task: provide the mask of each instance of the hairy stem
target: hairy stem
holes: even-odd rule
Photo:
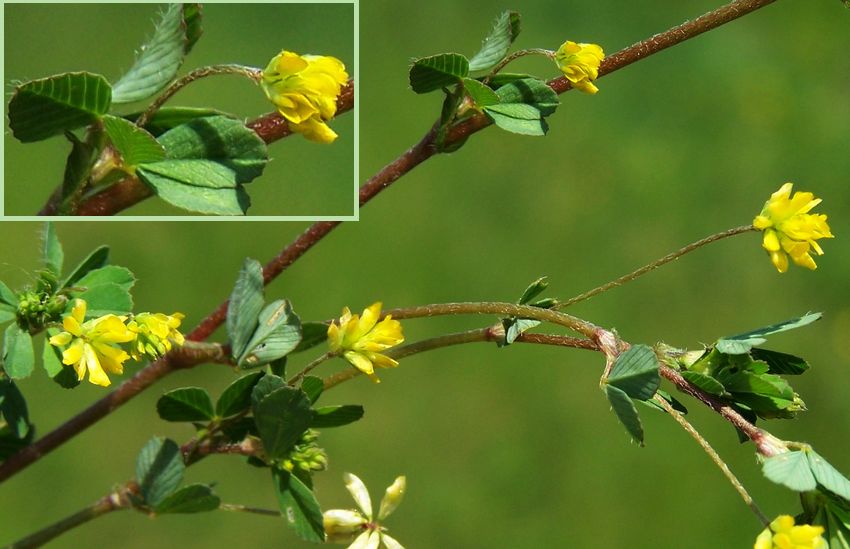
[[[722,472],[740,495],[748,507],[755,513],[758,518],[765,526],[769,525],[770,521],[763,513],[739,480],[729,468],[719,455],[708,442],[693,426],[684,416],[672,407],[665,399],[655,394],[653,399],[657,403],[670,415],[674,418],[685,431],[693,437],[706,453]]]
[[[554,52],[550,50],[538,48],[529,48],[525,49],[519,50],[507,56],[495,66],[493,68],[483,81],[485,84],[506,66],[513,61],[524,56],[535,55],[542,55],[550,58],[554,58]]]
[[[228,504],[222,503],[219,507],[220,510],[235,512],[239,512],[279,517],[281,516],[280,510],[274,510],[252,507],[236,504]]]
[[[391,316],[396,319],[406,319],[450,315],[481,314],[493,314],[503,316],[513,316],[553,323],[566,327],[583,335],[588,338],[593,339],[598,336],[599,327],[582,319],[563,313],[529,305],[519,305],[514,303],[492,302],[471,302],[467,303],[452,303],[424,305],[415,307],[386,310],[384,316]]]
[[[96,502],[67,517],[9,545],[7,549],[25,549],[39,547],[68,531],[110,512],[127,508],[126,494],[121,491],[107,495]]]
[[[293,386],[310,372],[322,363],[337,355],[333,352],[328,352],[318,357],[309,363],[297,374],[290,379],[287,383],[289,386]]]
[[[89,427],[118,408],[160,379],[175,370],[189,368],[200,363],[220,361],[225,352],[223,346],[216,344],[200,344],[188,342],[185,345],[143,368],[113,391],[38,440],[14,454],[0,465],[0,483],[6,480]]]
[[[756,229],[751,225],[747,225],[721,232],[699,240],[648,264],[632,272],[565,301],[560,301],[552,308],[557,309],[564,308],[631,281],[657,268],[701,247],[716,241],[747,232]]]
[[[489,327],[448,334],[431,338],[389,350],[385,354],[395,359],[400,359],[420,353],[446,347],[470,343],[485,342],[498,342],[504,340],[504,333],[501,324]],[[598,345],[589,339],[547,334],[531,334],[523,333],[518,336],[515,342],[543,344],[592,350],[599,350]],[[336,385],[360,375],[360,371],[352,367],[332,375],[324,379],[324,389],[327,390]]]
[[[149,107],[140,115],[135,124],[140,127],[145,127],[155,114],[162,106],[165,102],[180,90],[191,83],[202,78],[217,75],[232,74],[244,76],[258,83],[262,77],[262,71],[256,68],[233,64],[222,64],[203,67],[194,70],[175,81],[165,89],[163,93],[153,101]]]

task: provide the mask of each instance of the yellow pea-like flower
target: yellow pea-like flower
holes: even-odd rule
[[[342,87],[349,80],[343,62],[331,56],[301,55],[285,50],[272,59],[262,73],[261,85],[269,100],[275,105],[279,112],[289,123],[290,129],[303,135],[311,141],[322,143],[332,143],[338,135],[326,125],[325,121],[330,120],[336,113],[336,99],[340,95]]]
[[[599,90],[592,82],[597,79],[600,65],[604,57],[604,52],[598,44],[578,43],[568,40],[562,44],[554,54],[554,59],[558,67],[575,89],[594,95]]]
[[[355,367],[376,382],[380,381],[374,373],[374,367],[388,368],[397,366],[398,362],[379,352],[390,348],[404,341],[401,324],[389,316],[378,322],[381,315],[382,302],[376,302],[362,312],[362,316],[353,313],[346,307],[338,321],[331,324],[328,330],[328,341],[331,352],[342,355]]]
[[[821,535],[824,531],[824,527],[805,524],[795,525],[794,518],[788,515],[781,515],[774,520],[757,538],[754,545],[754,549],[829,549],[826,541]]]
[[[171,350],[174,344],[181,346],[184,342],[184,336],[178,329],[184,316],[181,312],[170,315],[159,313],[141,313],[133,316],[127,327],[134,335],[134,339],[131,344],[131,355],[135,361],[140,361],[146,357],[153,359],[157,359]]]
[[[788,270],[788,256],[797,265],[814,270],[817,266],[810,253],[813,249],[817,255],[823,255],[824,251],[815,240],[833,237],[827,222],[827,216],[823,214],[813,214],[807,213],[820,203],[822,199],[816,198],[809,192],[797,192],[791,197],[793,183],[784,183],[780,189],[772,194],[759,215],[754,218],[753,225],[756,229],[764,231],[763,248],[769,253],[771,261],[781,274]]]
[[[73,305],[71,313],[63,318],[64,331],[50,338],[49,343],[55,346],[64,347],[62,363],[73,366],[79,380],[82,380],[88,371],[90,383],[106,387],[112,384],[106,372],[114,374],[123,374],[123,363],[130,358],[129,354],[114,344],[129,342],[135,338],[124,323],[125,318],[111,314],[102,316],[85,322],[86,302],[78,298]]]

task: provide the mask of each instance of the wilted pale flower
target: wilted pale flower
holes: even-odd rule
[[[86,301],[77,298],[73,305],[71,314],[63,317],[63,327],[67,330],[49,338],[49,344],[56,346],[68,346],[63,352],[63,363],[74,367],[79,380],[83,379],[88,370],[90,383],[102,386],[109,386],[111,382],[106,373],[123,374],[123,363],[130,357],[125,351],[114,345],[116,343],[124,343],[134,339],[134,334],[128,330],[124,323],[125,318],[110,314],[84,322],[86,307]]]
[[[591,82],[598,78],[598,72],[601,62],[604,58],[604,53],[601,47],[595,44],[577,43],[570,41],[565,41],[554,54],[554,59],[558,67],[562,71],[573,87],[585,93],[595,94],[599,89]]]
[[[793,517],[786,515],[781,515],[771,522],[769,526],[758,536],[754,545],[754,549],[829,549],[826,541],[821,535],[824,531],[823,527],[804,524],[795,526]]]
[[[382,302],[376,302],[362,312],[362,317],[352,313],[346,306],[337,323],[332,323],[328,329],[328,340],[331,352],[343,355],[349,362],[376,382],[380,381],[374,373],[375,366],[385,368],[398,366],[398,362],[377,351],[383,351],[404,341],[400,322],[392,319],[389,315],[380,322],[376,322],[381,315]]]
[[[382,499],[377,517],[374,517],[370,496],[364,484],[356,475],[344,473],[346,487],[361,510],[327,510],[323,515],[326,541],[333,543],[351,543],[348,549],[377,549],[381,544],[388,549],[403,549],[402,545],[387,534],[385,528],[380,523],[394,511],[400,504],[406,490],[406,476],[399,476],[387,489]]]
[[[164,355],[172,349],[172,343],[181,346],[184,342],[184,336],[177,330],[184,316],[181,312],[170,315],[159,313],[141,313],[133,316],[127,326],[134,335],[134,339],[131,344],[131,355],[135,361],[140,361],[145,357],[156,359]]]
[[[753,222],[755,228],[764,231],[763,248],[768,251],[772,262],[779,272],[784,273],[788,268],[788,255],[796,265],[814,270],[817,266],[809,251],[814,250],[816,254],[822,255],[823,251],[816,241],[822,238],[833,238],[825,214],[808,214],[809,211],[820,203],[822,199],[816,199],[811,192],[797,192],[791,197],[793,182],[784,184],[765,204],[763,209]]]
[[[323,122],[332,119],[336,112],[336,100],[349,77],[341,60],[329,56],[301,55],[284,50],[272,59],[262,73],[261,86],[269,99],[288,122],[291,129],[302,134],[311,141],[322,143],[332,143],[338,136]]]

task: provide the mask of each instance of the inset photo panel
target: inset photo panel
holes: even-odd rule
[[[5,218],[102,216],[107,219],[142,219],[353,220],[357,218],[357,134],[355,88],[357,65],[357,5],[353,2],[332,3],[88,4],[4,4],[4,80],[6,84],[2,213]]]

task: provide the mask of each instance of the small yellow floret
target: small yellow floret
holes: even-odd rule
[[[816,240],[833,237],[827,222],[827,215],[807,213],[822,201],[809,192],[797,192],[791,197],[793,184],[789,182],[784,184],[765,204],[763,209],[753,222],[754,228],[764,231],[763,248],[769,253],[771,261],[781,274],[788,270],[788,256],[797,265],[814,270],[817,266],[810,253],[811,249],[818,255],[823,255],[823,251]]]
[[[829,549],[826,541],[821,535],[824,531],[824,527],[805,524],[795,526],[794,518],[788,515],[781,515],[771,522],[769,526],[758,536],[754,545],[754,549]]]
[[[184,336],[178,329],[184,316],[181,312],[170,315],[159,313],[141,313],[133,316],[127,327],[134,335],[134,339],[131,344],[131,354],[134,360],[139,361],[146,357],[156,359],[164,355],[172,349],[173,343],[180,347],[184,342]]]
[[[272,59],[262,73],[261,85],[268,98],[277,107],[278,111],[289,123],[290,129],[303,135],[311,141],[322,143],[332,143],[338,136],[324,123],[335,115],[337,106],[336,101],[341,92],[342,86],[349,80],[344,65],[340,60],[329,56],[301,55],[285,50]]]
[[[362,316],[352,314],[347,307],[343,309],[343,313],[337,322],[331,324],[328,329],[328,340],[331,352],[343,355],[349,362],[376,382],[380,382],[373,370],[376,366],[386,368],[398,366],[398,362],[379,352],[390,348],[404,341],[401,324],[389,316],[378,322],[381,315],[382,302],[377,302],[363,311]]]
[[[554,54],[554,59],[558,67],[562,71],[573,87],[585,93],[594,94],[599,90],[592,82],[597,79],[600,65],[604,57],[604,53],[600,45],[565,41]]]
[[[73,366],[79,380],[83,379],[88,370],[90,383],[102,386],[109,386],[111,382],[106,372],[117,374],[123,373],[123,364],[130,356],[114,344],[132,341],[135,335],[129,331],[124,323],[126,317],[120,317],[112,314],[106,315],[84,322],[86,310],[86,301],[76,298],[71,313],[63,318],[63,327],[67,330],[50,338],[49,343],[55,346],[64,347],[62,363]]]

